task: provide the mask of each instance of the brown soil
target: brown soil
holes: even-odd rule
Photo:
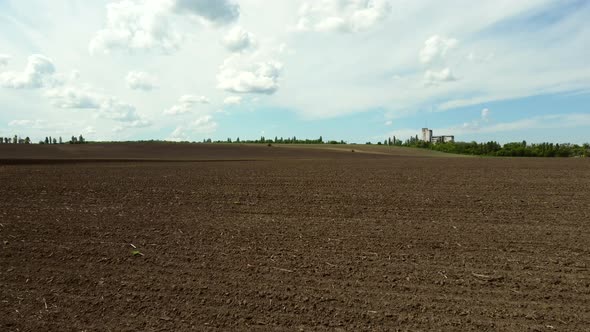
[[[375,148],[359,146],[365,150],[358,150],[356,145],[344,145],[334,149],[329,145],[311,145],[307,146],[285,145],[243,144],[187,144],[153,143],[134,144],[116,143],[118,144],[52,145],[18,145],[10,144],[0,145],[0,163],[6,164],[17,163],[59,163],[105,161],[219,161],[246,160],[308,159],[361,158],[365,159],[368,157],[351,154],[352,150],[371,154],[374,159],[385,153]],[[433,151],[393,147],[387,150],[387,155],[404,156],[411,152],[413,156],[430,156]]]
[[[230,330],[431,331],[590,331],[590,161],[582,159],[539,159],[435,158],[260,147],[153,146],[160,159],[211,160],[207,162],[129,162],[121,159],[149,159],[150,146],[119,145],[111,150],[105,145],[102,153],[67,148],[74,163],[23,164],[23,160],[66,159],[34,146],[27,154],[0,147],[0,158],[21,161],[20,165],[0,165],[0,331],[226,331]],[[120,160],[116,162],[89,162],[96,159]]]

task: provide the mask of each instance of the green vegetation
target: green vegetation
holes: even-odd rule
[[[470,142],[429,143],[412,139],[404,142],[404,146],[427,149],[449,153],[469,155],[492,156],[523,157],[590,157],[590,146],[588,143],[581,145],[565,143],[561,144],[547,143],[529,144],[525,141],[508,143],[502,145],[494,141],[484,143]]]
[[[31,144],[31,141],[29,137],[24,138],[24,139],[20,137],[17,135],[15,135],[14,138],[8,137],[0,137],[0,144]]]

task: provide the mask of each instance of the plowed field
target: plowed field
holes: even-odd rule
[[[115,153],[69,150],[54,158],[55,150],[33,150],[16,153],[13,147],[0,151],[0,203],[0,331],[298,331],[590,331],[590,160],[582,159],[435,158],[394,152],[379,154],[301,148],[174,146],[153,153],[145,145],[140,153],[131,144]]]

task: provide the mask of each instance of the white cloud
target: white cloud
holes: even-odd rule
[[[105,97],[89,89],[70,86],[66,86],[48,90],[45,95],[53,106],[66,109],[99,109]]]
[[[210,133],[215,131],[217,127],[217,123],[213,120],[212,116],[208,115],[205,115],[198,118],[191,123],[190,123],[189,127],[193,132],[200,133]]]
[[[583,127],[590,126],[590,114],[571,113],[569,114],[556,114],[539,116],[507,122],[501,122],[490,124],[485,124],[483,123],[476,126],[465,126],[465,125],[448,128],[446,131],[452,131],[456,134],[486,133],[512,132],[533,129],[547,129],[570,128]]]
[[[78,70],[72,70],[68,78],[71,81],[77,81],[80,77],[80,71]]]
[[[92,126],[88,126],[82,129],[82,134],[87,135],[92,135],[96,134],[96,131],[94,127]]]
[[[185,95],[181,97],[179,101],[182,103],[186,103],[197,104],[197,103],[204,104],[208,104],[211,102],[210,101],[207,97],[203,96]]]
[[[221,67],[217,77],[218,84],[217,87],[226,91],[236,93],[249,93],[272,94],[278,90],[279,86],[279,79],[282,68],[282,63],[273,60],[258,62],[250,62],[252,59],[244,59],[240,56],[234,55],[226,59]]]
[[[0,54],[0,67],[5,66],[6,66],[11,58],[11,56],[3,54]]]
[[[126,122],[122,122],[119,128],[144,128],[149,127],[152,125],[152,121],[144,119],[139,119],[135,120]]]
[[[457,46],[458,42],[455,38],[448,38],[438,35],[434,35],[425,41],[424,46],[421,50],[419,56],[420,61],[425,64],[428,64],[437,60],[444,58],[449,51]]]
[[[164,1],[132,0],[125,0],[107,4],[107,20],[105,28],[98,31],[89,46],[90,53],[107,52],[116,49],[136,49],[141,50],[156,49],[165,53],[169,52],[178,48],[181,41],[181,36],[171,24],[170,19],[170,4]]]
[[[480,117],[479,119],[468,122],[463,123],[463,124],[460,128],[460,130],[465,131],[470,131],[468,130],[476,131],[486,126],[489,126],[491,120],[490,119],[490,115],[491,113],[489,109],[485,108],[480,113]],[[456,131],[457,129],[458,128],[453,129]]]
[[[179,99],[178,103],[167,109],[163,111],[163,115],[173,115],[171,116],[186,114],[194,111],[194,105],[201,104],[209,104],[210,100],[204,96],[184,95]]]
[[[127,129],[137,129],[150,127],[153,123],[151,121],[144,119],[137,119],[139,120],[135,120],[126,122],[122,122],[118,125],[113,128],[112,131],[116,133],[120,133],[125,131]]]
[[[102,117],[110,119],[121,122],[132,123],[137,122],[142,120],[140,116],[138,115],[134,106],[120,101],[114,98],[109,98],[104,100],[100,106],[100,114]]]
[[[385,123],[386,126],[391,126],[393,123],[393,121],[391,120],[387,120]]]
[[[477,54],[474,52],[470,52],[467,56],[466,58],[471,62],[478,63],[485,63],[489,62],[493,60],[495,56],[493,53],[489,53],[485,55],[481,55]]]
[[[242,100],[242,97],[240,96],[228,96],[223,100],[224,105],[237,105],[241,104]]]
[[[49,99],[51,104],[57,108],[68,109],[89,109],[99,111],[96,115],[103,118],[126,123],[126,127],[144,127],[149,126],[151,122],[143,118],[137,111],[133,105],[119,101],[117,98],[100,93],[89,87],[63,86],[64,87],[54,88],[49,90],[45,93],[45,97]]]
[[[225,36],[223,40],[223,43],[227,50],[231,52],[240,52],[255,48],[256,46],[255,36],[251,33],[238,26],[230,30]]]
[[[106,7],[107,13],[107,19],[105,28],[98,31],[89,44],[89,50],[91,54],[100,53],[108,53],[112,50],[118,49],[133,50],[154,50],[164,53],[169,53],[179,48],[184,40],[184,34],[178,26],[181,22],[175,23],[184,15],[199,17],[202,21],[219,25],[234,22],[239,16],[239,5],[227,0],[121,0],[123,1],[109,3]]]
[[[392,9],[389,0],[318,0],[311,2],[306,2],[299,8],[299,16],[296,29],[302,31],[326,31],[349,32],[357,32],[369,29],[388,17]]]
[[[191,14],[201,18],[208,22],[220,25],[223,24],[227,24],[236,21],[240,15],[240,5],[231,0],[174,0],[174,8],[178,14]]]
[[[486,108],[481,111],[481,118],[483,122],[489,122],[490,118],[490,113],[489,109]]]
[[[43,55],[37,54],[29,56],[27,64],[23,72],[6,72],[0,73],[0,86],[7,88],[20,89],[38,89],[53,84],[52,76],[55,72],[55,67],[52,60]]]
[[[19,120],[12,120],[7,124],[11,127],[23,127],[35,129],[42,129],[46,128],[48,124],[47,121],[43,120],[30,120],[23,119]]]
[[[439,71],[427,70],[424,75],[424,79],[425,85],[436,85],[440,83],[447,82],[449,82],[457,80],[457,79],[453,74],[450,68],[446,68]]]
[[[157,80],[155,77],[145,72],[135,71],[130,71],[126,77],[126,81],[128,88],[135,90],[149,91],[158,87]]]
[[[168,140],[177,141],[189,141],[195,138],[195,136],[214,133],[217,129],[218,125],[214,120],[212,116],[208,115],[202,115],[193,121],[185,125],[178,126],[168,138]]]

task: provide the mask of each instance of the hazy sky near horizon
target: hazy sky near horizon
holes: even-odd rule
[[[92,140],[166,139],[187,140],[289,136],[308,138],[342,139],[353,142],[378,141],[394,135],[403,138],[418,134],[420,127],[429,126],[438,134],[452,134],[459,140],[590,142],[590,21],[590,1],[502,0],[487,1],[357,0],[0,0],[0,136],[27,135],[37,141],[45,136],[64,137],[81,134]]]

